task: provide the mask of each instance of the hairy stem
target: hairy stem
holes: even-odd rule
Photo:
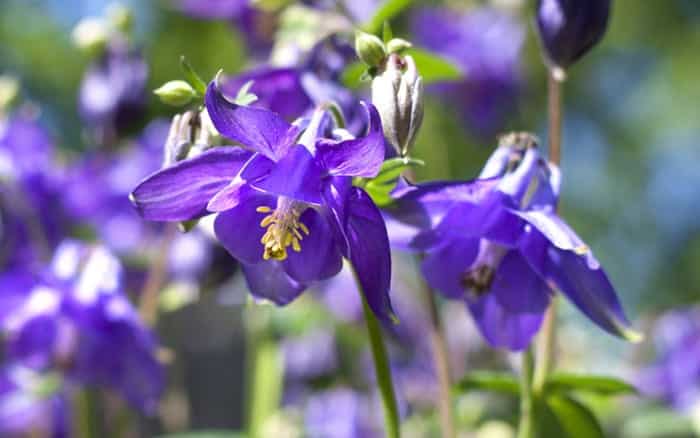
[[[358,289],[362,299],[364,315],[373,358],[376,377],[382,399],[386,436],[390,438],[400,438],[400,427],[398,410],[389,361],[382,335],[381,326],[379,322],[367,303],[360,283],[356,275],[353,271]]]
[[[139,313],[143,321],[150,326],[154,326],[157,320],[159,294],[167,279],[167,264],[171,246],[178,232],[177,225],[173,223],[166,225],[156,256],[151,265],[139,297],[139,304],[138,302]]]

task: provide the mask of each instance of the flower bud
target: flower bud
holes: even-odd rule
[[[6,75],[0,75],[0,113],[5,109],[9,107],[14,101],[18,95],[19,91],[19,83],[18,79],[12,76]]]
[[[401,156],[405,156],[413,144],[423,118],[423,89],[422,78],[418,73],[414,60],[409,56],[403,57],[393,54],[388,57],[385,70],[375,77],[372,82],[372,102],[376,107],[381,117],[385,137],[394,147]]]
[[[584,55],[596,44],[600,41],[606,31],[610,9],[610,0],[537,0],[537,25],[546,61],[560,80],[564,78],[564,70]]]
[[[74,44],[79,49],[90,55],[95,55],[101,52],[105,47],[109,38],[110,30],[106,21],[100,18],[90,17],[81,20],[74,28],[72,32],[72,39]]]
[[[365,63],[371,67],[379,67],[384,61],[387,55],[384,43],[377,36],[362,32],[357,32],[355,43],[355,47],[358,57]]]
[[[403,51],[412,47],[412,45],[409,41],[399,38],[393,38],[387,43],[386,48],[389,54],[395,53],[399,53],[399,54]]]
[[[181,80],[174,80],[166,83],[153,92],[161,99],[161,101],[169,105],[179,107],[188,104],[197,94],[193,87],[188,82]]]
[[[133,15],[130,9],[120,3],[111,3],[107,9],[107,18],[114,28],[122,32],[126,33],[130,31],[133,24]]]

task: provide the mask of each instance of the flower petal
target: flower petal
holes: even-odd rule
[[[302,283],[310,283],[314,281],[326,279],[338,273],[342,267],[342,257],[326,218],[309,207],[301,216],[301,220],[307,227],[310,232],[309,235],[305,235],[301,241],[301,252],[289,251],[287,260],[283,262],[286,272],[294,279]]]
[[[255,264],[263,261],[263,247],[261,239],[266,230],[259,224],[266,215],[255,210],[261,206],[266,206],[272,209],[276,208],[276,198],[253,190],[247,190],[245,198],[235,207],[218,214],[214,223],[214,228],[217,238],[228,252],[236,259],[247,264]]]
[[[644,336],[631,329],[613,286],[598,262],[588,248],[568,225],[553,213],[533,212],[520,213],[521,217],[527,218],[531,226],[521,243],[521,251],[534,270],[546,280],[552,283],[559,289],[587,316],[604,330],[633,342],[640,341]]]
[[[261,190],[280,196],[284,196],[304,202],[321,205],[321,172],[310,152],[303,146],[297,145],[271,169],[270,173],[265,177],[251,184]]]
[[[239,204],[246,195],[245,190],[250,187],[247,184],[248,181],[254,181],[269,173],[275,163],[271,160],[260,154],[256,154],[244,165],[228,186],[216,193],[211,199],[207,205],[207,210],[211,212],[221,212],[232,208]]]
[[[331,175],[344,176],[357,176],[370,178],[376,176],[382,165],[385,155],[385,147],[380,116],[374,106],[363,104],[368,113],[369,123],[368,134],[363,137],[338,142],[325,139],[319,140],[316,144],[316,156],[320,167]]]
[[[381,213],[367,194],[361,188],[353,187],[349,192],[345,202],[346,214],[344,232],[347,239],[348,249],[347,256],[353,266],[365,297],[369,306],[381,321],[387,322],[396,320],[391,304],[389,293],[391,278],[391,261],[389,243],[386,228]]]
[[[509,312],[518,313],[543,313],[549,304],[550,289],[537,273],[533,270],[519,251],[511,250],[502,259],[496,271],[490,293],[493,293],[501,306]]]
[[[467,302],[468,307],[474,319],[482,334],[492,347],[505,348],[516,352],[525,349],[539,329],[543,318],[543,313],[513,312],[502,306],[494,293],[488,293],[477,300],[472,302]]]
[[[238,105],[231,102],[218,90],[216,83],[212,82],[208,87],[205,99],[207,110],[212,121],[217,130],[225,137],[237,142],[253,151],[258,152],[275,161],[286,155],[289,148],[294,145],[299,131],[297,127],[291,125],[274,112],[264,109]]]
[[[455,299],[464,297],[466,292],[462,280],[464,274],[469,266],[471,266],[478,254],[479,250],[479,239],[470,239],[461,238],[457,239],[452,239],[438,249],[428,252],[422,264],[422,272],[429,286],[449,298]]]
[[[268,300],[278,305],[285,305],[289,303],[299,296],[307,287],[292,279],[285,271],[281,263],[276,261],[267,261],[264,263],[259,263],[251,265],[247,264],[242,264],[243,271],[247,284],[252,295],[257,299],[261,299]]]
[[[250,152],[237,147],[220,147],[212,149],[193,158],[179,162],[172,166],[157,172],[143,180],[130,195],[131,200],[143,217],[148,220],[167,221],[181,221],[193,219],[207,214],[206,206],[209,201],[216,193],[227,185],[251,156]]]

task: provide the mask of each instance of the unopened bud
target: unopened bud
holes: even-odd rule
[[[6,75],[0,75],[0,112],[9,107],[14,101],[18,95],[19,91],[19,82],[17,78],[12,76]]]
[[[537,0],[537,26],[546,61],[552,70],[556,78],[563,80],[567,68],[583,56],[595,45],[601,40],[606,30],[610,11],[610,0],[587,0],[583,1],[561,0]]]
[[[189,103],[197,94],[193,87],[188,82],[181,80],[174,80],[166,83],[153,92],[160,98],[162,102],[172,106],[180,107]]]
[[[111,3],[107,9],[107,18],[114,28],[122,32],[127,33],[130,31],[133,24],[133,15],[130,9],[120,3]]]
[[[358,56],[363,62],[371,67],[378,67],[383,63],[386,58],[387,53],[384,43],[376,36],[366,33],[357,31],[355,42],[355,48]]]
[[[385,70],[372,80],[372,102],[376,107],[381,117],[385,137],[396,149],[400,155],[405,156],[413,144],[423,119],[423,87],[422,78],[418,72],[414,60],[409,56],[403,57],[393,54],[388,57]]]
[[[389,54],[396,53],[400,54],[403,51],[412,47],[412,45],[409,41],[399,38],[392,38],[387,44],[387,51]]]
[[[76,47],[90,55],[95,55],[101,52],[106,46],[109,36],[110,31],[107,22],[101,18],[89,17],[80,21],[74,28],[72,32],[72,39]]]

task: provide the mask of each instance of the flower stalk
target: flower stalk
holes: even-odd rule
[[[535,438],[534,403],[533,384],[533,377],[534,359],[532,351],[530,347],[521,354],[522,362],[520,376],[520,418],[518,428],[517,438]]]
[[[386,436],[390,438],[400,438],[400,426],[398,409],[390,366],[384,342],[382,336],[380,323],[370,308],[364,295],[361,284],[358,277],[353,267],[353,273],[363,304],[363,311],[371,348],[376,377],[382,401]]]
[[[146,325],[154,326],[157,321],[159,298],[159,292],[163,287],[167,279],[168,256],[173,242],[178,232],[177,224],[168,224],[165,229],[163,236],[156,255],[147,274],[146,280],[139,296],[138,308],[140,316]]]

